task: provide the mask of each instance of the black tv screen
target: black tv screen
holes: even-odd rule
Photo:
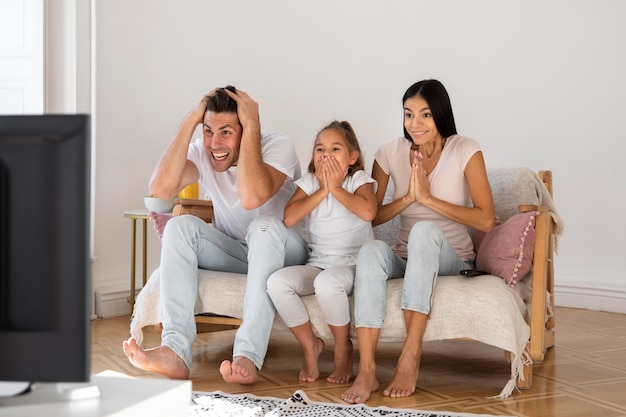
[[[0,381],[53,382],[87,382],[90,376],[90,317],[91,312],[90,291],[90,124],[88,115],[37,115],[33,116],[0,116]]]

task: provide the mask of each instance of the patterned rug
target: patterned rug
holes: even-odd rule
[[[306,395],[304,391],[297,390],[289,399],[285,400],[277,398],[256,396],[249,394],[241,395],[224,393],[220,391],[210,392],[194,392],[188,416],[193,417],[378,417],[470,417],[489,416],[484,414],[476,414],[445,412],[392,408],[382,406],[378,407],[370,407],[366,405],[346,405],[311,401]]]

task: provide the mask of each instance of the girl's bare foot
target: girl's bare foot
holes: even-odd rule
[[[172,379],[187,379],[190,373],[189,369],[178,355],[168,347],[164,345],[149,349],[142,349],[133,338],[131,338],[123,342],[123,349],[131,364],[140,369],[161,374]]]
[[[416,389],[416,384],[418,377],[420,358],[420,354],[415,356],[402,353],[398,361],[394,377],[382,394],[384,396],[396,398],[407,397],[414,393]]]
[[[351,340],[349,339],[343,342],[335,342],[334,353],[334,364],[335,364],[333,372],[325,380],[330,383],[336,383],[340,384],[349,382],[353,374],[353,345]]]
[[[303,347],[304,355],[303,366],[299,374],[299,380],[303,382],[313,382],[319,378],[318,358],[323,351],[325,346],[324,342],[318,338],[314,338],[314,345],[310,347]]]
[[[223,361],[220,367],[220,372],[226,382],[246,385],[255,384],[257,381],[257,368],[251,360],[243,356],[238,356],[233,359],[232,363],[228,360]]]
[[[360,403],[365,403],[370,397],[371,393],[377,390],[379,386],[379,384],[375,374],[375,369],[370,371],[360,370],[351,388],[350,388],[342,394],[342,399],[346,402],[351,404]]]

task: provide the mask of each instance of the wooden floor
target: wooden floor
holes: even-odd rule
[[[508,379],[510,369],[502,351],[476,342],[462,341],[429,342],[425,344],[416,394],[404,399],[388,399],[376,391],[367,405],[501,415],[556,417],[626,416],[626,315],[576,309],[556,308],[556,347],[548,352],[544,361],[535,365],[534,384],[531,390],[516,392],[507,400],[493,400],[486,397],[497,395]],[[194,345],[194,362],[191,375],[194,391],[222,391],[232,393],[248,392],[256,395],[287,398],[297,389],[303,389],[312,400],[341,403],[340,395],[349,385],[328,384],[323,380],[332,368],[332,346],[328,346],[320,359],[322,378],[314,383],[300,383],[297,378],[302,356],[299,347],[290,332],[275,331],[272,335],[268,355],[258,384],[249,387],[224,383],[218,371],[220,361],[231,357],[234,330],[200,333]],[[138,377],[161,377],[137,369],[129,364],[121,349],[122,341],[128,337],[129,316],[92,321],[92,373],[111,370]],[[378,374],[382,387],[391,378],[400,348],[399,344],[380,344],[378,359],[379,367]],[[160,335],[148,327],[144,344],[149,347],[159,344]],[[355,357],[355,369],[359,360]]]

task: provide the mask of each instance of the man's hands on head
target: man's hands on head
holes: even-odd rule
[[[255,127],[260,130],[260,123],[258,103],[253,100],[247,93],[241,90],[236,90],[236,94],[227,89],[223,89],[231,98],[237,102],[237,112],[240,123],[245,130],[246,128],[250,129]]]
[[[260,125],[259,108],[258,103],[251,98],[247,93],[241,90],[238,90],[234,93],[226,88],[217,87],[205,94],[195,108],[191,111],[190,115],[197,124],[203,123],[204,115],[206,113],[208,104],[209,97],[214,96],[218,90],[222,90],[225,93],[237,103],[237,115],[240,123],[243,128],[257,129],[260,130]]]
[[[218,88],[215,88],[208,93],[203,95],[202,99],[200,101],[196,106],[190,113],[190,115],[195,123],[195,125],[202,124],[204,119],[204,115],[207,109],[209,98],[214,95]]]

